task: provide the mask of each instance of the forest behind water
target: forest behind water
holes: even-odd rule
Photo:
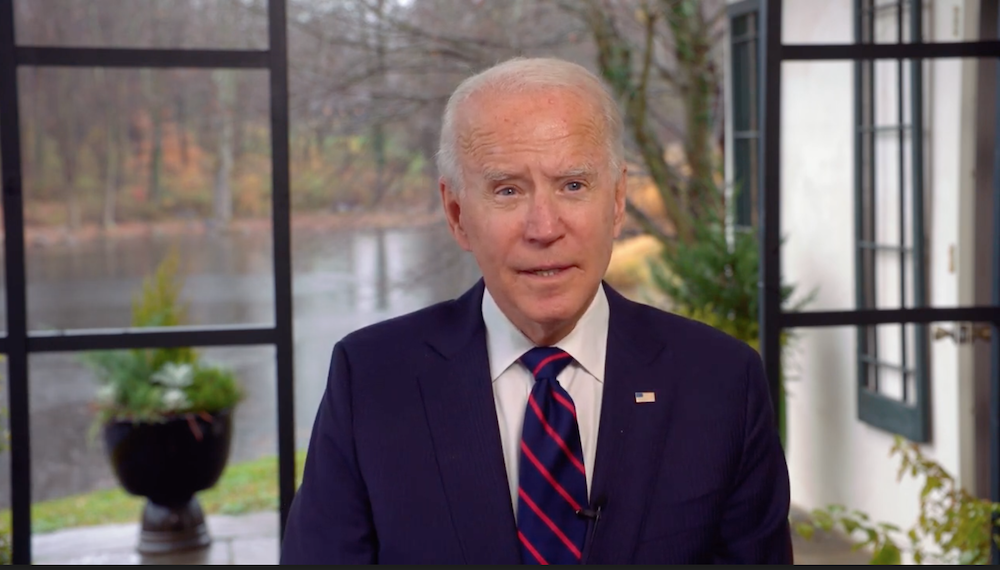
[[[614,73],[629,75],[634,93],[619,91],[625,109],[638,95],[648,101],[637,133],[653,139],[662,158],[692,130],[685,103],[690,62],[682,60],[682,34],[699,34],[709,50],[697,71],[717,79],[718,14],[696,2],[621,0],[289,0],[288,23],[291,201],[294,216],[363,212],[405,216],[437,209],[435,157],[441,112],[449,94],[463,77],[515,55],[554,55],[576,61],[614,81]],[[271,205],[271,143],[268,75],[266,70],[154,69],[21,67],[18,77],[26,227],[47,228],[73,233],[88,229],[110,230],[120,224],[194,220],[225,226],[235,220],[267,220]],[[16,0],[15,32],[18,45],[154,48],[268,49],[268,25],[266,0]],[[718,81],[713,82],[705,106],[712,115],[708,134],[721,138]],[[648,149],[629,142],[639,164],[648,164]],[[663,15],[654,23],[647,16],[656,8]],[[638,199],[630,211],[641,215]]]

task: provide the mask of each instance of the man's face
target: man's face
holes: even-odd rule
[[[536,343],[551,344],[570,332],[591,301],[604,275],[624,217],[626,172],[611,172],[602,117],[597,105],[568,90],[548,88],[521,94],[498,96],[482,92],[468,100],[457,116],[458,146],[464,189],[452,188],[442,179],[440,190],[450,228],[459,246],[474,254],[491,294],[510,321]]]

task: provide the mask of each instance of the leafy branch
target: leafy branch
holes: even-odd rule
[[[0,565],[8,565],[12,564],[12,550],[10,521],[8,517],[4,517],[0,522]],[[0,453],[5,453],[9,448],[9,433],[7,427],[7,411],[5,407],[0,407]],[[0,390],[4,389],[4,384],[0,381]]]
[[[910,552],[916,564],[989,564],[992,541],[1000,547],[1000,535],[993,526],[993,521],[1000,513],[1000,504],[976,497],[960,486],[953,476],[937,462],[924,456],[917,445],[897,436],[889,455],[901,457],[897,481],[907,475],[916,479],[924,479],[920,494],[920,513],[917,521],[901,538],[902,530],[890,523],[873,523],[867,514],[837,504],[811,512],[812,521],[795,523],[795,530],[806,539],[811,539],[816,529],[828,530],[839,529],[852,538],[860,536],[854,545],[854,549],[869,548],[873,551],[872,564],[900,564],[902,552]]]

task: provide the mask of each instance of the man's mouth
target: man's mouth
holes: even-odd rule
[[[560,267],[546,267],[535,269],[530,269],[521,272],[524,273],[540,277],[551,277],[559,274],[569,269],[568,265]]]

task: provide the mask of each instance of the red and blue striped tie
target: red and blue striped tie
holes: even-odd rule
[[[558,383],[557,376],[572,360],[569,354],[555,347],[537,347],[527,352],[520,360],[534,376],[535,382],[530,394],[523,427],[519,471],[518,529],[523,562],[527,564],[579,564],[587,527],[586,521],[577,515],[577,511],[587,507],[587,489],[581,442],[574,404],[570,396]]]

